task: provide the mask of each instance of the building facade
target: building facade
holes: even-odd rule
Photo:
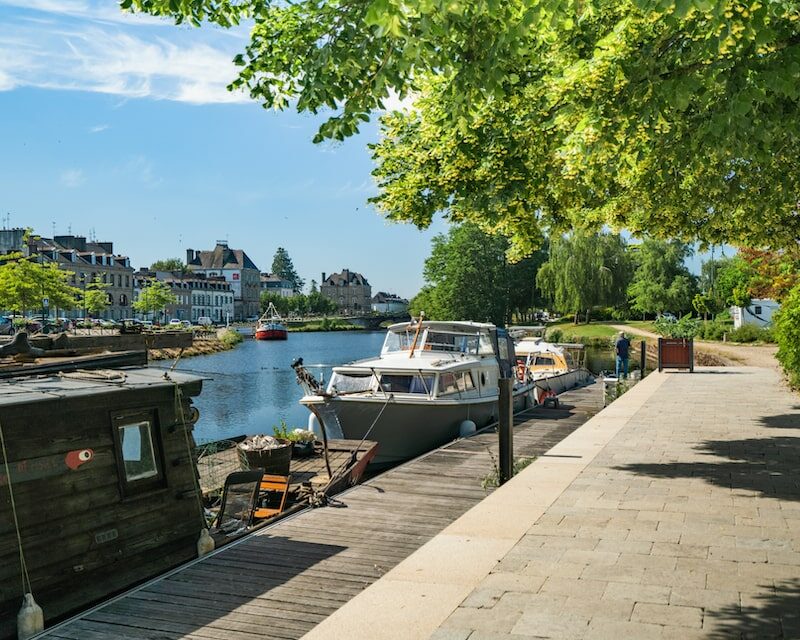
[[[344,268],[340,273],[334,273],[327,276],[323,271],[320,287],[320,293],[336,303],[343,314],[361,315],[370,313],[372,300],[371,287],[365,277],[361,274]]]
[[[187,249],[186,263],[189,270],[196,274],[202,274],[208,278],[215,277],[221,277],[228,283],[233,294],[234,301],[233,320],[239,321],[258,316],[260,312],[261,275],[258,268],[243,250],[229,248],[227,242],[217,241],[215,248],[209,251]]]
[[[104,284],[108,299],[108,307],[102,312],[93,314],[82,307],[72,310],[58,310],[58,315],[73,319],[93,315],[105,320],[118,320],[132,316],[133,288],[133,277],[134,271],[127,256],[114,253],[113,242],[90,242],[83,236],[66,235],[56,236],[51,239],[31,235],[28,240],[27,251],[31,256],[40,257],[43,262],[56,262],[60,268],[72,272],[68,283],[77,288],[83,290],[96,279]],[[49,314],[55,315],[55,308]]]
[[[408,312],[409,301],[395,294],[383,292],[378,292],[372,299],[371,310],[376,313],[387,314],[403,314]]]
[[[265,273],[260,274],[260,281],[261,291],[275,294],[284,297],[292,297],[294,294],[294,290],[292,282],[283,279],[279,276],[275,274]]]
[[[167,322],[172,319],[186,320],[196,325],[200,317],[208,317],[216,324],[224,324],[234,318],[234,295],[228,282],[222,277],[207,277],[201,274],[174,272],[154,272],[142,269],[135,274],[134,300],[138,300],[142,290],[149,280],[156,279],[168,285],[176,299],[175,303],[168,305],[165,310],[157,313],[157,320]]]

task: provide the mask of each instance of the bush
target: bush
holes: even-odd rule
[[[661,335],[665,337],[678,339],[682,338],[687,339],[695,337],[700,332],[701,326],[700,320],[692,317],[687,314],[677,321],[663,317],[658,318],[654,324],[656,331]]]
[[[221,332],[219,338],[222,343],[228,348],[232,348],[243,341],[243,336],[237,331],[229,329],[224,330],[226,331]]]
[[[796,285],[789,293],[787,297],[783,300],[781,309],[774,322],[774,335],[778,346],[777,357],[784,369],[791,385],[795,387],[800,387],[800,285]]]
[[[745,324],[738,328],[728,332],[728,340],[735,342],[748,343],[759,341],[769,342],[773,341],[772,330],[763,328],[750,324]]]
[[[555,329],[551,330],[546,330],[546,337],[547,341],[555,343],[563,342],[563,331],[560,329]]]

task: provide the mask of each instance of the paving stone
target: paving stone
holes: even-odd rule
[[[538,611],[526,611],[519,619],[512,629],[513,633],[525,635],[533,635],[544,638],[575,639],[583,638],[588,630],[589,618],[571,615],[569,612],[553,613]]]
[[[520,573],[493,572],[484,579],[481,584],[481,588],[490,589],[494,589],[503,592],[507,591],[537,593],[540,589],[546,577]]]
[[[498,632],[510,632],[517,621],[522,615],[522,611],[512,611],[506,608],[502,609],[493,608],[485,609],[466,608],[460,607],[454,611],[444,622],[440,627],[444,629],[453,629],[460,630],[465,629]]]
[[[602,598],[606,600],[622,600],[636,602],[643,602],[657,604],[665,604],[669,603],[671,588],[666,586],[634,584],[625,582],[609,582],[603,594]]]
[[[551,593],[572,596],[580,596],[580,595],[601,597],[607,585],[606,581],[573,579],[550,576],[545,581],[541,589],[541,593]]]
[[[679,557],[704,558],[708,558],[708,551],[709,547],[697,545],[663,542],[654,542],[652,546],[651,554],[655,556],[670,556]]]
[[[461,603],[460,607],[477,608],[491,608],[500,598],[505,591],[494,588],[490,588],[485,586],[476,589]]]
[[[686,627],[698,629],[702,628],[703,616],[702,608],[693,607],[666,605],[637,602],[634,607],[631,619],[635,621],[654,624],[660,624],[665,626]]]
[[[467,640],[472,635],[473,631],[472,629],[457,629],[439,628],[430,636],[430,640]]]
[[[625,640],[629,639],[644,640],[662,640],[664,637],[663,633],[664,627],[660,625],[640,623],[638,622],[627,622],[611,621],[603,619],[592,619],[584,637],[588,640]]]

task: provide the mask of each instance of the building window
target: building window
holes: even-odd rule
[[[120,306],[127,306],[128,304],[128,298],[126,294],[120,294],[119,298],[119,302]]]
[[[755,315],[761,315],[762,313],[762,307],[760,306],[756,306],[755,305],[754,310]]]
[[[123,497],[150,490],[161,488],[164,484],[163,464],[161,454],[155,411],[144,411],[125,415],[121,414],[113,417],[113,428],[120,483]]]

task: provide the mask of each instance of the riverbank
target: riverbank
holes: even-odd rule
[[[324,318],[318,321],[311,321],[294,324],[287,324],[287,330],[292,333],[313,332],[340,331],[361,331],[365,330],[363,327],[339,320]]]
[[[218,330],[215,336],[211,337],[206,336],[202,337],[195,336],[192,346],[182,350],[178,348],[156,349],[152,349],[148,351],[148,359],[152,361],[175,359],[179,354],[183,358],[201,355],[208,355],[228,351],[234,348],[244,340],[243,335],[237,331],[225,328]]]

